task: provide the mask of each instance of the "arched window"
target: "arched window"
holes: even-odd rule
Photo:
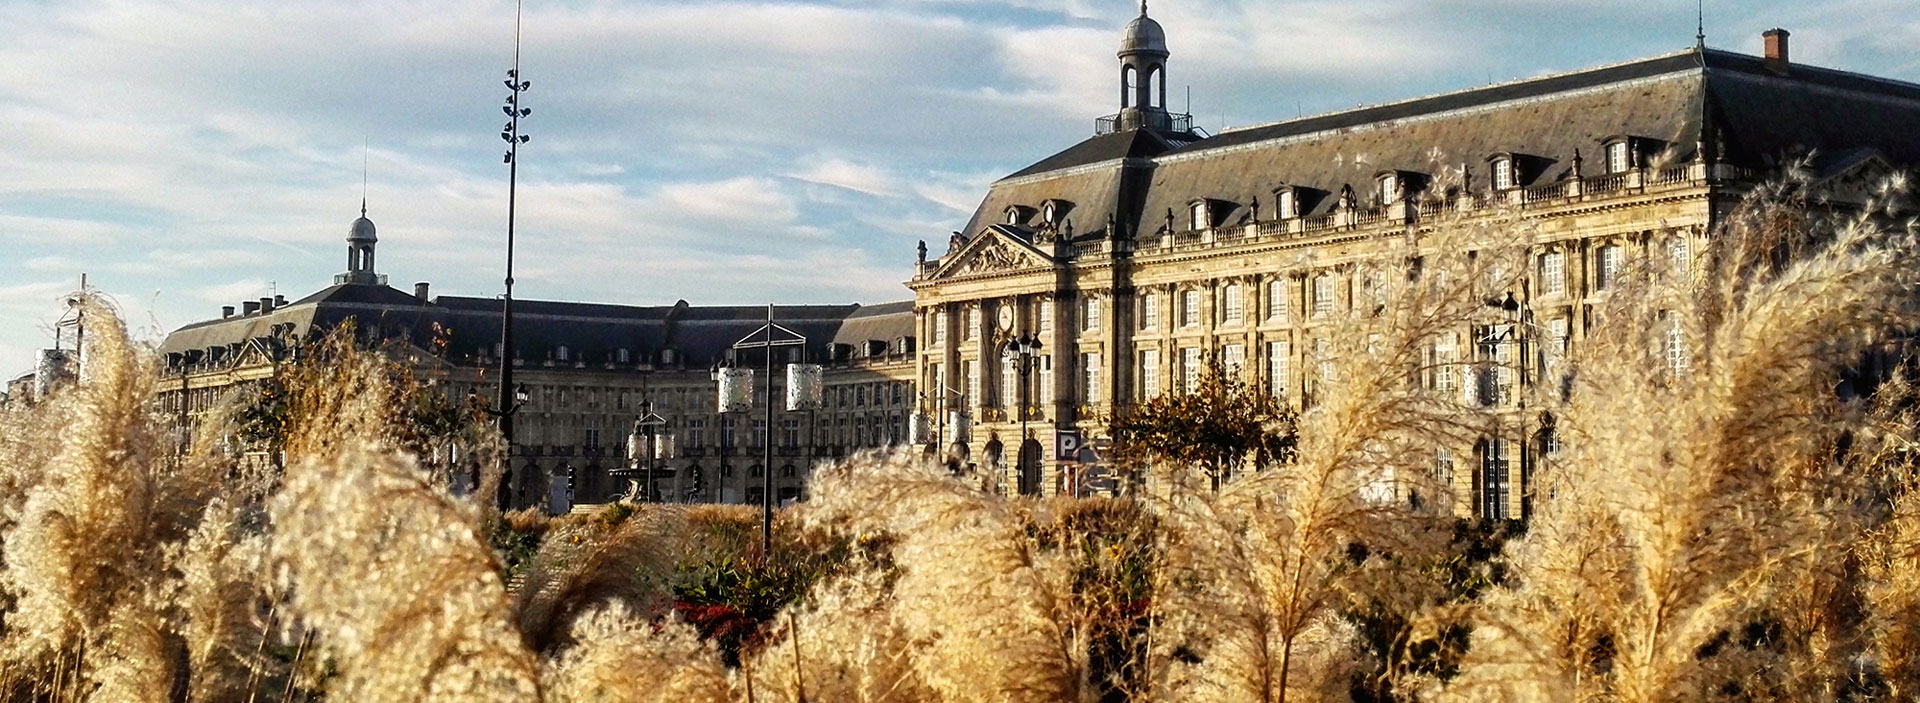
[[[1133,100],[1137,90],[1139,77],[1135,68],[1131,64],[1123,66],[1122,77],[1123,88],[1121,105],[1122,109],[1135,106]]]
[[[1165,109],[1165,94],[1164,71],[1163,66],[1155,65],[1149,69],[1148,84],[1149,91],[1147,97],[1149,104],[1145,106]]]

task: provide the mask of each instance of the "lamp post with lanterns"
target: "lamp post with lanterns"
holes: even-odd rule
[[[501,109],[509,118],[500,135],[509,145],[503,160],[509,167],[509,194],[503,305],[502,310],[500,363],[497,404],[487,412],[498,418],[498,425],[510,457],[513,440],[513,413],[527,401],[524,385],[516,385],[513,378],[513,360],[514,356],[512,288],[514,283],[513,264],[517,185],[518,147],[531,139],[519,129],[519,120],[530,115],[531,109],[522,106],[521,94],[530,88],[530,82],[522,79],[520,73],[520,9],[516,3],[514,66],[508,72],[504,84],[511,91]],[[500,498],[504,502],[504,489]]]
[[[1019,474],[1019,488],[1022,493],[1037,492],[1039,488],[1037,476],[1029,477],[1028,455],[1029,437],[1027,424],[1030,414],[1028,405],[1029,377],[1037,367],[1043,345],[1037,335],[1023,334],[1007,339],[1001,346],[1003,366],[1014,369],[1019,377],[1019,387],[1016,400],[1020,424],[1020,442],[1017,450],[1016,469]]]
[[[659,430],[668,423],[664,418],[652,411],[652,401],[645,401],[642,407],[642,414],[635,420],[627,445],[631,487],[628,498],[629,502],[655,502],[659,500],[654,483],[657,471],[657,460],[667,453]]]
[[[775,498],[772,459],[773,405],[771,399],[775,347],[799,346],[803,351],[808,341],[805,336],[793,330],[775,323],[773,305],[768,303],[765,324],[734,343],[731,348],[736,352],[749,349],[759,349],[765,352],[764,365],[767,381],[766,387],[761,391],[764,425],[768,436],[763,439],[762,489],[763,545],[766,554],[771,555],[771,528]],[[745,393],[739,404],[739,410],[749,410],[752,402],[752,371],[745,369],[729,369],[745,373],[746,383]],[[728,394],[727,377],[721,376],[721,412],[727,412]],[[818,383],[812,383],[814,396],[808,406],[817,408],[820,404]],[[788,406],[795,405],[794,390],[789,388]]]

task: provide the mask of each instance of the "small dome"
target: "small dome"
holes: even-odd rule
[[[1118,54],[1122,58],[1134,53],[1150,53],[1162,56],[1168,55],[1165,32],[1159,23],[1146,15],[1143,8],[1143,13],[1127,25]]]
[[[363,215],[352,223],[347,239],[351,242],[376,242],[376,231],[374,223]]]

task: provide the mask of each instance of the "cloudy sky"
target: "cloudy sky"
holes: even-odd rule
[[[629,303],[875,302],[902,298],[916,239],[941,249],[947,232],[962,225],[987,183],[1091,134],[1094,117],[1113,112],[1118,31],[1137,10],[1130,0],[823,0],[815,3],[527,0],[522,71],[533,84],[519,195],[519,296]],[[491,295],[500,287],[507,189],[498,136],[504,73],[512,61],[513,3],[503,0],[424,3],[326,0],[0,0],[0,126],[0,375],[26,371],[82,271],[123,307],[137,331],[151,337],[274,290],[293,300],[326,285],[346,264],[342,239],[361,202],[363,157],[369,213],[380,229],[379,267],[401,288],[429,280],[438,294]],[[1169,86],[1176,108],[1188,86],[1197,123],[1212,131],[1645,56],[1690,46],[1695,22],[1691,0],[1160,0],[1151,9],[1170,34]],[[1794,59],[1920,83],[1920,11],[1907,0],[1707,2],[1709,44],[1754,53],[1766,27],[1792,29]]]

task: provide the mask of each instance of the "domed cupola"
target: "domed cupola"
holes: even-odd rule
[[[1166,84],[1165,65],[1170,53],[1167,47],[1165,31],[1159,23],[1147,15],[1147,6],[1143,0],[1140,7],[1140,14],[1126,26],[1117,56],[1121,62],[1121,79],[1120,112],[1112,117],[1113,129],[1122,130],[1148,128],[1176,132],[1186,132],[1190,126],[1178,122],[1166,109]]]
[[[361,216],[352,223],[347,239],[350,243],[363,242],[371,244],[377,242],[376,228],[373,222],[366,217],[365,203],[363,202]]]
[[[1160,24],[1146,14],[1146,3],[1141,4],[1141,14],[1127,25],[1117,56],[1123,60],[1135,55],[1147,55],[1163,59],[1170,56],[1166,45],[1166,35]]]
[[[366,203],[363,199],[360,217],[351,224],[347,237],[348,251],[348,266],[346,272],[335,276],[335,284],[353,284],[384,285],[385,277],[377,274],[375,270],[375,248],[377,243],[376,228],[373,222],[366,217]]]

